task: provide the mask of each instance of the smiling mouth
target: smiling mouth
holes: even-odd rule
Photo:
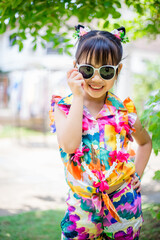
[[[93,86],[89,85],[90,88],[94,90],[100,90],[105,86]]]

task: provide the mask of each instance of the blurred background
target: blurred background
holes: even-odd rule
[[[118,2],[114,1],[33,1],[24,2],[16,0],[0,2],[0,133],[0,220],[0,239],[60,239],[60,228],[55,219],[63,215],[65,208],[65,200],[68,188],[65,182],[63,168],[58,149],[56,134],[51,134],[49,115],[51,95],[65,96],[71,92],[66,82],[66,72],[73,67],[73,63],[77,40],[73,38],[74,26],[79,23],[94,29],[102,29],[110,31],[120,26],[125,25],[130,42],[122,45],[124,49],[123,60],[123,68],[117,84],[112,91],[123,100],[129,96],[134,101],[139,116],[150,131],[151,137],[155,136],[154,149],[142,179],[142,199],[146,210],[150,209],[151,215],[144,215],[149,218],[156,219],[156,226],[152,226],[153,233],[148,236],[148,225],[143,229],[142,239],[159,239],[160,234],[156,229],[160,228],[159,220],[160,188],[159,175],[160,163],[158,155],[160,143],[158,132],[160,127],[160,100],[159,96],[160,82],[160,45],[158,9],[157,1],[137,1],[137,4],[127,1]],[[53,232],[50,237],[34,230],[32,236],[27,227],[24,233],[25,238],[21,237],[22,229],[15,231],[7,227],[13,224],[12,217],[6,220],[5,216],[20,216],[16,214],[27,212],[37,212],[32,217],[39,220],[43,215],[42,210],[53,210],[57,215],[51,216],[48,221],[54,224],[49,231]],[[38,223],[46,226],[51,223]],[[138,147],[133,142],[133,148]],[[146,104],[150,98],[150,105]],[[4,224],[5,220],[9,223]]]

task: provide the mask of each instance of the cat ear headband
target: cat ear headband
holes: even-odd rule
[[[125,35],[125,28],[123,27],[119,27],[121,28],[115,29],[112,31],[111,32],[114,36],[118,38],[120,41],[124,43],[129,42],[128,36],[127,38]],[[78,25],[76,26],[75,27],[75,33],[73,35],[74,38],[78,38],[78,39],[82,36],[83,36],[92,30],[90,29],[89,28],[82,25]]]
[[[78,25],[76,26],[75,27],[75,33],[73,33],[73,37],[75,38],[79,38],[78,39],[82,36],[86,34],[92,30],[90,29],[89,28],[82,25]]]

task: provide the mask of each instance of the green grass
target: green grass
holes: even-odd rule
[[[47,211],[43,211],[31,212],[10,216],[4,217],[0,217],[0,239],[3,240],[60,240],[61,232],[60,223],[64,215],[64,210],[49,210]],[[140,240],[160,240],[160,222],[155,216],[160,210],[160,205],[156,204],[144,204],[143,207],[143,211],[144,221],[141,232]],[[152,214],[150,210],[150,209],[152,209]]]
[[[60,223],[64,215],[64,210],[51,210],[47,211],[29,212],[25,213],[11,216],[4,217],[0,217],[0,239],[3,240],[60,240],[61,231],[60,227]]]
[[[23,136],[23,137],[34,136],[39,136],[41,135],[42,137],[43,133],[38,131],[37,131],[22,127],[15,127],[7,125],[5,126],[1,126],[0,129],[0,138],[9,138]]]
[[[160,204],[144,204],[143,207],[143,214],[144,222],[142,227],[140,236],[140,240],[160,240]]]

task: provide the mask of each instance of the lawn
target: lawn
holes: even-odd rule
[[[46,211],[29,212],[21,214],[10,216],[4,217],[0,217],[0,240],[60,240],[61,231],[60,226],[60,222],[64,215],[64,210],[50,210]],[[143,212],[145,221],[142,228],[140,240],[160,240],[160,221],[155,217],[156,213],[160,211],[160,205],[152,204],[148,205],[143,205]],[[150,210],[150,209],[152,209],[152,214]]]
[[[5,126],[0,125],[0,139],[3,138],[10,138],[24,136],[22,137],[35,136],[39,136],[43,135],[43,133],[38,131],[33,130],[28,128],[22,127],[16,127],[7,125]]]
[[[46,211],[43,211],[29,212],[21,214],[10,216],[4,217],[0,217],[0,240],[60,240],[61,231],[60,226],[60,222],[64,214],[64,210],[50,210]]]

